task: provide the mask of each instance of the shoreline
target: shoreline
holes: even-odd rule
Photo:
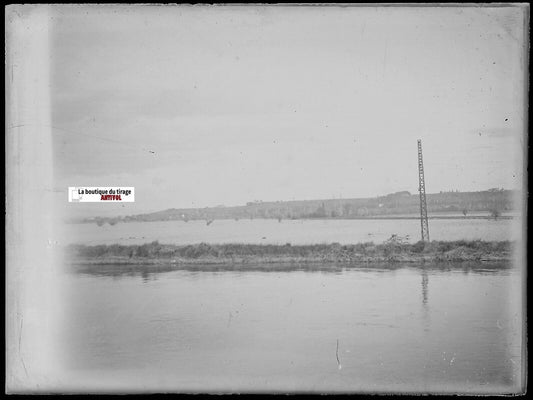
[[[445,242],[435,241],[428,243],[420,242],[413,244],[388,241],[377,245],[371,242],[348,245],[333,244],[295,245],[229,244],[211,244],[203,243],[192,245],[181,245],[161,244],[154,242],[141,245],[97,245],[93,246],[77,245],[67,245],[67,260],[70,264],[79,265],[197,265],[201,264],[210,265],[235,264],[245,265],[260,264],[332,264],[336,263],[347,264],[426,263],[455,262],[505,262],[512,261],[512,243],[508,241],[495,242],[475,241],[463,241]]]
[[[354,220],[358,221],[363,220],[420,220],[420,215],[402,215],[386,214],[384,215],[362,216],[340,217],[316,217],[294,218],[282,218],[281,221],[296,221],[337,220],[343,220],[350,221]],[[518,218],[513,215],[502,215],[495,218],[489,215],[469,215],[465,216],[457,215],[428,215],[428,220],[491,220],[495,221],[502,220],[512,220]],[[119,218],[116,222],[112,223],[108,221],[114,219],[111,217],[102,217],[103,224],[115,225],[118,223],[139,223],[162,222],[177,222],[175,221],[187,222],[196,221],[205,222],[205,218],[191,218],[186,221],[182,219],[165,219],[143,220],[124,220]],[[76,220],[74,221],[65,221],[69,224],[95,224],[96,220]],[[226,221],[232,221],[249,220],[249,218],[227,218],[218,218],[213,220]],[[277,220],[277,218],[254,218],[253,220]]]

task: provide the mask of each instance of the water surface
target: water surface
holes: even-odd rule
[[[115,225],[77,224],[67,225],[62,235],[58,240],[61,244],[80,243],[89,245],[118,243],[125,244],[140,244],[157,240],[161,243],[180,244],[193,244],[202,242],[215,243],[254,243],[277,244],[309,244],[338,242],[344,244],[363,242],[381,243],[395,234],[408,237],[410,242],[417,242],[420,238],[420,223],[417,219],[409,220],[284,220],[280,222],[271,219],[253,220],[216,220],[208,226],[205,221],[167,221],[119,223]],[[514,240],[520,237],[519,220],[457,219],[430,219],[430,236],[432,240],[485,240],[489,241]]]
[[[447,264],[421,267],[400,265],[371,267],[319,266],[309,269],[299,266],[256,266],[248,270],[231,266],[194,266],[178,269],[170,267],[75,266],[61,281],[65,291],[65,323],[60,334],[65,349],[63,362],[72,381],[94,390],[259,392],[263,391],[360,392],[376,391],[455,392],[484,393],[516,391],[520,381],[521,350],[520,283],[518,272],[505,264]]]

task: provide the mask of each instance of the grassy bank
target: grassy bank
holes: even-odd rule
[[[228,244],[211,244],[203,243],[191,245],[174,245],[155,242],[139,245],[98,245],[94,246],[78,245],[67,246],[68,259],[74,264],[189,264],[258,263],[274,263],[295,262],[312,263],[316,262],[325,263],[336,262],[357,263],[388,262],[436,262],[459,261],[506,261],[512,258],[512,244],[508,241],[491,242],[483,241],[433,241],[429,243],[420,242],[412,244],[390,240],[381,244],[375,244],[371,242],[350,245],[332,244],[297,245]]]

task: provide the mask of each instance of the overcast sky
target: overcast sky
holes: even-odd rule
[[[244,204],[248,201],[369,197],[405,190],[417,193],[417,138],[423,141],[427,193],[449,190],[472,191],[495,187],[520,188],[522,178],[520,165],[524,126],[524,35],[522,10],[517,7],[490,8],[468,7],[328,7],[54,6],[50,13],[51,92],[55,181],[60,190],[69,186],[135,186],[137,202],[119,205],[125,214],[170,208]],[[82,205],[88,210],[110,209],[111,204]]]

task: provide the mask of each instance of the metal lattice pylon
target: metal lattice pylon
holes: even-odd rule
[[[425,188],[424,169],[423,165],[422,148],[422,144],[420,138],[418,141],[418,161],[419,183],[420,211],[421,227],[421,239],[424,243],[425,241],[430,242],[429,235],[429,228],[428,223],[427,208]]]

